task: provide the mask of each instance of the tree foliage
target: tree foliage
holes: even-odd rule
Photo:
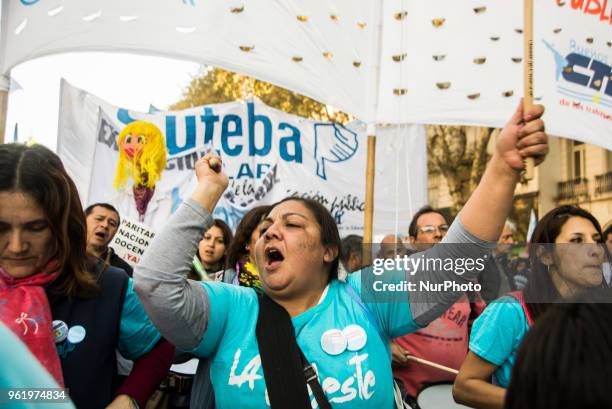
[[[204,105],[229,102],[246,98],[252,96],[259,98],[266,105],[289,113],[316,120],[346,123],[352,119],[349,115],[335,110],[331,107],[307,97],[257,79],[218,68],[202,68],[201,72],[194,78],[184,92],[183,99],[169,108],[177,110]]]
[[[204,105],[229,102],[255,96],[267,105],[285,112],[316,120],[344,123],[354,119],[347,114],[307,97],[254,78],[218,68],[203,67],[199,74],[195,76],[185,90],[182,99],[169,108],[176,110]],[[479,128],[476,138],[468,138],[467,127],[434,125],[428,126],[427,135],[429,173],[440,172],[447,182],[453,203],[451,212],[456,215],[477,185],[484,171],[487,160],[487,146],[491,137],[495,131],[493,128]]]
[[[477,133],[475,137],[469,138],[467,132],[468,128],[463,126],[452,126],[432,125],[427,128],[428,167],[429,173],[439,172],[448,183],[450,195],[453,203],[451,210],[453,218],[465,204],[470,195],[474,191],[482,176],[488,159],[487,147],[491,137],[497,130],[493,128],[477,128]]]

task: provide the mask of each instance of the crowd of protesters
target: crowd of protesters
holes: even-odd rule
[[[525,112],[519,107],[502,132],[479,185],[451,224],[444,213],[427,206],[415,213],[405,238],[392,234],[385,236],[375,251],[354,234],[342,239],[328,209],[314,200],[290,197],[271,205],[255,207],[243,216],[234,233],[225,222],[211,217],[228,183],[220,158],[211,152],[196,162],[197,187],[153,239],[138,264],[132,266],[116,254],[111,243],[121,223],[121,214],[109,203],[93,203],[84,210],[75,186],[56,154],[41,146],[0,145],[0,336],[1,342],[0,393],[21,388],[65,388],[66,398],[53,407],[80,408],[412,408],[429,409],[424,392],[444,383],[449,399],[474,408],[612,408],[612,398],[608,391],[612,377],[610,266],[612,227],[605,228],[587,211],[575,206],[562,206],[549,211],[537,224],[529,246],[516,256],[516,226],[508,220],[515,188],[527,157],[541,163],[549,150],[540,105]],[[394,268],[377,278],[370,267],[372,259],[410,258],[423,260],[486,259],[483,270],[460,273],[440,267],[409,272]],[[432,283],[480,284],[479,291],[414,291],[383,295],[369,285],[374,277],[388,286],[414,285],[423,280]],[[11,400],[0,395],[0,406],[37,407],[13,393]],[[195,361],[191,371],[176,369]]]

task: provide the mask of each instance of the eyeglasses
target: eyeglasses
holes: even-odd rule
[[[437,228],[440,232],[444,233],[448,231],[449,227],[447,224],[442,224],[438,226],[430,225],[425,225],[421,227],[418,228],[419,231],[425,234],[429,234],[434,233]]]

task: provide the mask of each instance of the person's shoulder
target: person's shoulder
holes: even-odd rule
[[[493,301],[490,305],[499,304],[508,304],[506,303],[513,304],[520,304],[520,301],[514,296],[510,294],[507,294],[500,297]]]
[[[361,288],[362,269],[356,271],[349,274],[348,275],[345,279],[346,280],[337,280],[342,284],[349,285],[353,287],[355,289],[359,291]]]
[[[252,302],[257,302],[257,293],[253,288],[235,285],[219,281],[199,281],[198,284],[202,285],[210,297],[231,299],[236,301],[241,300]]]
[[[122,269],[131,277],[133,272],[133,267],[126,261],[122,258],[116,254],[112,248],[109,248],[110,254],[110,262],[111,266],[116,267]]]
[[[124,291],[127,289],[130,279],[125,270],[106,264],[100,260],[94,266],[94,272],[102,289],[102,293],[114,292],[118,290]]]
[[[522,306],[519,300],[515,297],[511,295],[504,295],[488,304],[486,308],[485,307],[485,312],[493,313],[504,314],[511,313],[522,312]]]
[[[101,277],[102,275],[103,280],[111,279],[115,280],[128,281],[129,277],[126,271],[122,268],[111,265],[106,265],[102,264],[102,266],[97,268],[102,268],[102,272]]]
[[[473,330],[478,331],[480,327],[487,327],[491,325],[501,325],[505,327],[510,327],[523,328],[526,321],[525,313],[519,300],[510,295],[506,295],[497,299],[489,304],[475,322]]]

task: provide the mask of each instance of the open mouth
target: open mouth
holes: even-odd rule
[[[103,232],[95,232],[94,235],[102,240],[105,240],[106,238],[106,234]]]
[[[281,251],[273,247],[269,247],[265,249],[266,264],[265,265],[266,270],[270,271],[278,268],[284,259],[284,256]]]

